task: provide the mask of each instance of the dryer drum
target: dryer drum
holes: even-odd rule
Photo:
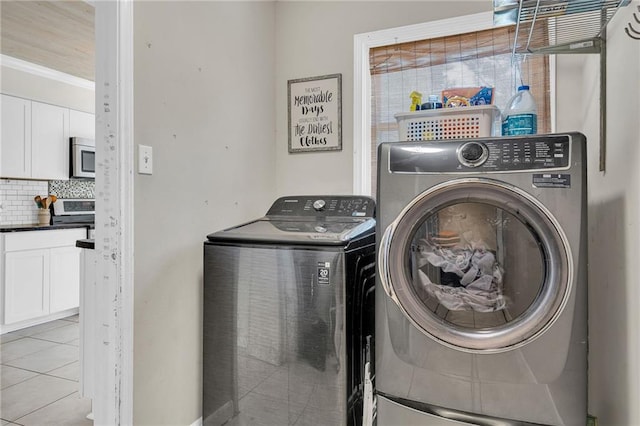
[[[503,182],[484,178],[464,178],[451,180],[432,187],[417,196],[386,229],[382,237],[378,254],[380,278],[384,289],[412,324],[429,337],[450,347],[472,353],[491,353],[508,351],[525,345],[543,334],[559,317],[571,293],[573,262],[567,238],[553,215],[532,195],[523,190]]]

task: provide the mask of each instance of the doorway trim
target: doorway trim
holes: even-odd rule
[[[96,190],[96,290],[99,302],[94,327],[98,343],[96,349],[96,391],[93,407],[95,425],[133,425],[133,322],[134,270],[134,149],[133,126],[133,0],[121,0],[116,2],[95,2],[96,44]]]

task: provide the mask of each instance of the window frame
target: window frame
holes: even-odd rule
[[[371,82],[369,56],[369,52],[371,48],[432,38],[451,36],[463,33],[487,30],[495,27],[493,21],[493,12],[479,13],[423,23],[354,35],[354,103],[353,136],[353,194],[375,196],[371,191]],[[552,54],[549,59],[550,85],[550,117],[552,133],[556,127],[556,116],[555,59]]]

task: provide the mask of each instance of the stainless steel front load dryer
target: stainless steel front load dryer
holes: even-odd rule
[[[208,235],[204,247],[203,397],[203,425],[331,425],[361,425],[362,417],[364,369],[373,329],[375,273],[375,204],[372,198],[355,196],[291,196],[277,199],[264,218]]]
[[[379,146],[378,191],[378,276],[376,282],[376,377],[378,425],[441,425],[464,424],[489,425],[558,425],[585,426],[587,414],[586,156],[584,135],[572,134],[412,143],[386,143]]]

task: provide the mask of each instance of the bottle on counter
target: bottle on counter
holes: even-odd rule
[[[443,106],[442,102],[440,102],[438,95],[429,95],[428,98],[428,102],[422,104],[421,106],[421,110],[426,110],[442,108]]]
[[[529,85],[523,85],[518,88],[518,92],[511,99],[508,103],[503,114],[502,129],[503,136],[526,135],[537,133],[537,109],[535,101],[529,90]]]

